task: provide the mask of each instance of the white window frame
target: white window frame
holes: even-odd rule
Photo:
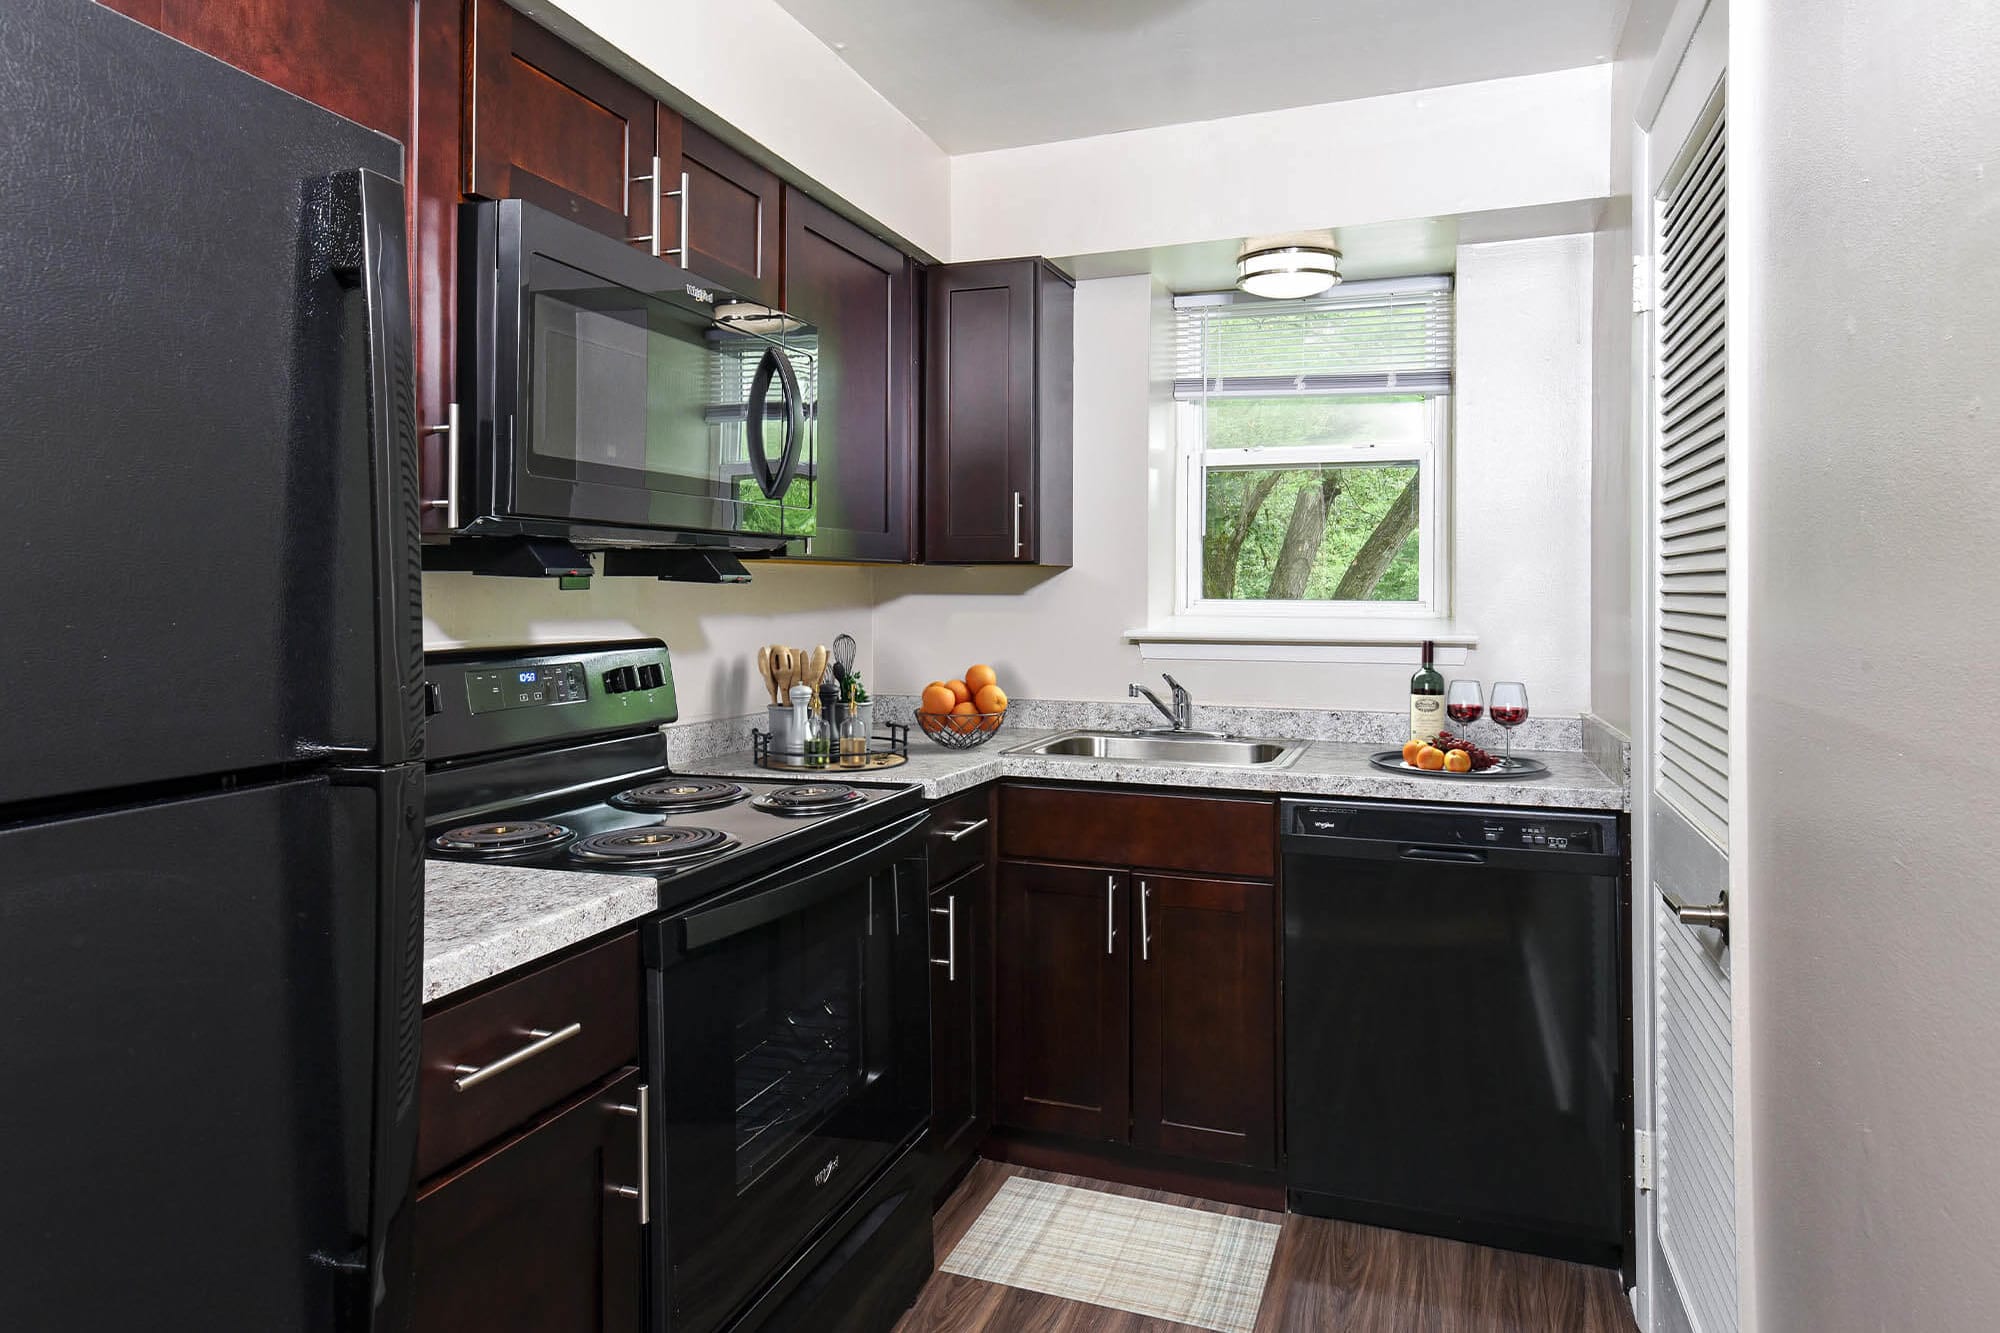
[[[1450,614],[1449,575],[1451,397],[1446,393],[1427,394],[1425,440],[1352,445],[1271,446],[1209,451],[1205,449],[1205,399],[1175,402],[1176,468],[1175,498],[1176,528],[1173,615],[1209,621],[1263,620],[1283,623],[1309,619],[1393,622],[1442,619]],[[1209,468],[1255,466],[1391,465],[1412,462],[1419,468],[1419,595],[1417,601],[1213,599],[1202,596],[1201,552],[1205,534],[1206,473]]]

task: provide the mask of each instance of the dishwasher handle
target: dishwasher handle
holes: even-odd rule
[[[1474,865],[1485,865],[1488,857],[1482,852],[1413,846],[1402,848],[1399,859],[1406,861]]]

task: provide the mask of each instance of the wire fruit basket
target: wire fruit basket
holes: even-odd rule
[[[919,729],[933,741],[944,747],[957,750],[970,750],[984,744],[997,734],[1006,715],[1004,711],[996,713],[943,714],[914,709],[914,717]]]

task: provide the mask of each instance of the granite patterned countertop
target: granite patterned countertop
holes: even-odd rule
[[[970,751],[947,750],[918,736],[912,738],[908,764],[867,775],[868,780],[918,782],[930,800],[948,796],[1000,777],[1313,796],[1348,797],[1549,808],[1624,810],[1629,799],[1623,783],[1606,774],[1581,750],[1521,752],[1548,765],[1548,775],[1521,781],[1404,777],[1372,768],[1368,757],[1386,746],[1368,743],[1314,740],[1291,767],[1245,768],[1007,754],[1008,749],[1058,732],[1012,728],[986,745]],[[746,752],[681,764],[687,772],[730,777],[772,777],[771,771],[756,767]]]
[[[652,877],[543,869],[431,859],[426,861],[423,981],[423,1002],[428,1003],[646,915],[658,907],[658,886]]]

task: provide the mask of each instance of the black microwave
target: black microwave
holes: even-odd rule
[[[673,547],[769,553],[813,534],[817,366],[815,330],[766,307],[735,301],[728,292],[641,250],[529,203],[512,199],[462,205],[459,372],[462,420],[453,447],[462,535],[556,537],[585,548]]]

